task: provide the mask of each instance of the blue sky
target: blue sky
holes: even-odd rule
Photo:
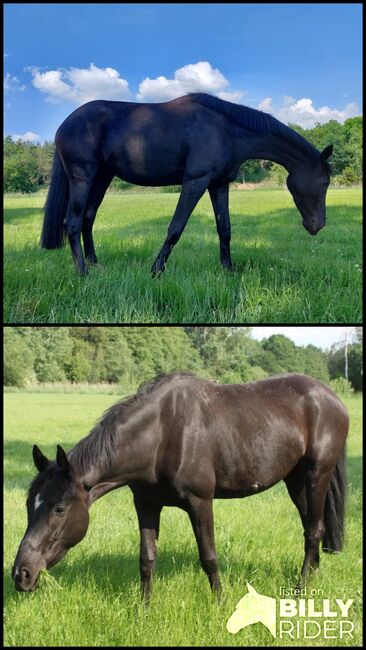
[[[90,4],[5,4],[5,42],[5,134],[28,136],[31,140],[51,139],[62,120],[80,104],[95,98],[141,101],[164,101],[191,91],[204,90],[224,98],[271,112],[284,122],[297,122],[306,127],[334,118],[340,121],[361,113],[361,42],[362,4]]]

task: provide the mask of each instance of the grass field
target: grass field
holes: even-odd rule
[[[232,227],[232,255],[235,271],[231,274],[224,271],[218,261],[218,243],[212,209],[207,193],[200,201],[170,259],[166,271],[159,280],[150,278],[150,267],[166,236],[166,231],[179,195],[158,192],[108,195],[100,207],[94,229],[97,254],[102,266],[92,269],[88,277],[79,278],[75,273],[69,248],[46,252],[38,247],[45,196],[5,197],[4,261],[5,287],[4,322],[23,323],[113,323],[214,323],[328,323],[361,322],[361,189],[332,189],[327,194],[327,226],[315,238],[306,233],[288,190],[275,190],[231,191],[230,204]]]
[[[35,394],[18,392],[5,394],[5,588],[5,646],[152,646],[157,645],[190,646],[325,646],[362,645],[361,598],[361,398],[355,397],[345,399],[351,420],[348,448],[348,496],[345,550],[339,555],[322,555],[320,571],[312,577],[309,587],[323,590],[322,598],[354,598],[350,618],[356,625],[353,639],[275,639],[261,623],[247,627],[236,635],[227,633],[226,622],[239,599],[245,594],[247,580],[263,595],[278,597],[280,588],[293,586],[303,557],[303,537],[299,517],[282,483],[263,493],[244,500],[215,501],[216,542],[224,592],[220,605],[211,595],[207,579],[200,567],[194,537],[186,514],[175,508],[163,509],[157,568],[151,605],[146,608],[140,603],[138,568],[139,534],[130,491],[126,488],[108,494],[93,506],[88,534],[51,572],[59,585],[46,584],[30,595],[14,591],[10,575],[11,567],[26,525],[25,496],[27,487],[35,472],[31,459],[31,446],[36,442],[49,457],[54,458],[57,443],[62,443],[67,450],[86,434],[103,410],[117,400],[114,395],[58,394]]]

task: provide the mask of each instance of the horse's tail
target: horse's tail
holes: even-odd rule
[[[66,213],[69,197],[69,184],[61,159],[56,149],[54,156],[51,181],[44,210],[44,218],[40,243],[42,248],[52,249],[64,246],[66,234],[64,226],[64,220]]]
[[[328,552],[338,552],[342,550],[343,543],[344,523],[345,502],[346,490],[346,456],[345,446],[338,460],[327,491],[324,514],[324,518],[325,532],[322,543],[323,551]]]

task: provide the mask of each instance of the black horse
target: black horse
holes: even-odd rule
[[[330,389],[318,381],[304,375],[290,374],[246,384],[223,385],[186,374],[174,374],[158,378],[142,387],[136,394],[112,406],[88,435],[66,454],[58,445],[56,462],[49,461],[35,444],[32,456],[39,473],[31,485],[27,499],[28,527],[19,548],[12,572],[16,588],[25,591],[34,590],[40,569],[56,564],[87,533],[90,504],[111,490],[127,485],[132,489],[140,530],[140,569],[143,594],[149,596],[156,557],[160,515],[163,506],[176,506],[188,512],[197,541],[201,563],[213,589],[219,592],[220,586],[215,548],[212,499],[243,497],[258,493],[283,480],[300,514],[305,533],[305,557],[301,574],[303,581],[310,569],[319,565],[319,544],[323,538],[323,550],[340,551],[342,546],[345,490],[345,445],[348,429],[348,416],[345,407]]]
[[[93,265],[97,262],[92,235],[92,229],[97,210],[114,175],[138,185],[155,186],[182,184],[180,197],[164,243],[151,269],[154,276],[162,272],[173,247],[178,241],[194,207],[207,189],[212,201],[220,243],[220,258],[224,267],[231,270],[230,243],[231,234],[228,203],[229,183],[236,179],[241,162],[248,159],[259,158],[274,161],[285,167],[289,173],[287,185],[303,218],[303,224],[310,234],[315,235],[325,224],[325,200],[330,171],[327,161],[332,152],[332,145],[327,146],[321,154],[300,135],[268,114],[205,94],[197,93],[164,103],[135,103],[98,100],[87,103],[76,110],[64,121],[57,131],[55,139],[56,147],[51,183],[46,205],[41,241],[42,247],[50,249],[60,247],[68,235],[75,264],[80,273],[86,273],[86,268],[80,238],[82,233],[86,260]]]

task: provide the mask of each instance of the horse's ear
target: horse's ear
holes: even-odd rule
[[[256,594],[257,593],[255,589],[247,582],[248,593]]]
[[[56,460],[57,464],[60,468],[66,474],[68,474],[70,469],[70,465],[65,452],[61,446],[57,444],[57,451]]]
[[[32,450],[33,458],[34,463],[39,472],[43,472],[48,466],[50,462],[47,458],[41,451],[37,445],[34,445]]]
[[[322,161],[323,162],[324,162],[332,155],[333,149],[333,144],[328,146],[321,152],[320,157]]]

